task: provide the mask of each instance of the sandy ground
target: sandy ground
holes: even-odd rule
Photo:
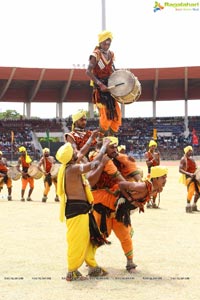
[[[43,184],[41,179],[35,181],[35,189],[33,193],[33,202],[19,202],[21,182],[16,180],[13,185],[13,201],[8,202],[5,197],[7,192],[5,186],[0,195],[0,234],[1,238],[0,249],[0,299],[25,300],[40,299],[45,300],[60,299],[104,299],[141,299],[178,300],[199,299],[200,271],[199,265],[200,255],[199,249],[200,241],[200,213],[185,214],[186,187],[178,183],[179,176],[177,163],[172,163],[169,167],[168,181],[164,190],[161,195],[160,209],[146,209],[144,214],[136,212],[132,214],[132,224],[134,228],[133,240],[135,252],[134,260],[138,267],[133,275],[128,274],[125,269],[126,261],[118,241],[114,235],[110,236],[111,245],[99,247],[97,254],[97,259],[100,265],[106,268],[109,272],[108,277],[80,282],[66,282],[64,278],[66,274],[66,247],[65,236],[66,232],[65,225],[58,221],[59,204],[54,202],[54,187],[52,187],[47,203],[41,203]],[[83,274],[87,274],[87,268],[84,264],[80,270]],[[145,174],[146,169],[142,163],[141,165]]]

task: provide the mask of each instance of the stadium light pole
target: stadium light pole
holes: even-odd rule
[[[105,0],[102,0],[102,30],[105,30],[106,28],[106,7]]]
[[[106,5],[105,0],[101,0],[101,16],[102,30],[105,30],[106,28]],[[94,115],[94,105],[89,103],[88,107],[89,109],[89,113],[90,117],[92,117],[93,119]]]
[[[106,0],[101,0],[102,6],[102,30],[106,30]],[[123,118],[125,117],[125,105],[123,104],[121,104],[121,110]]]

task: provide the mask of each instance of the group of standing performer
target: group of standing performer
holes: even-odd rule
[[[57,193],[57,174],[53,177],[52,170],[55,165],[56,165],[56,161],[54,157],[50,155],[50,151],[47,147],[43,149],[43,154],[38,163],[32,161],[32,158],[28,155],[27,150],[24,146],[20,146],[18,150],[20,155],[17,162],[17,166],[8,166],[7,160],[3,156],[3,154],[0,150],[0,192],[3,188],[3,185],[6,184],[8,191],[8,200],[11,201],[12,199],[12,186],[13,180],[18,180],[21,176],[21,197],[20,199],[22,202],[27,201],[33,201],[31,197],[35,186],[35,178],[39,179],[43,176],[44,187],[43,194],[41,201],[46,203],[48,194],[53,183],[55,187],[55,201],[59,203],[59,199]],[[31,167],[34,167],[36,177],[31,175],[29,171]],[[29,188],[27,197],[25,200],[25,192],[28,186]],[[19,175],[16,178],[16,174]]]

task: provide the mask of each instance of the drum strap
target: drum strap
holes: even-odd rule
[[[114,71],[118,70],[116,69],[114,63],[112,63],[112,67],[113,71]]]
[[[116,109],[115,105],[115,101],[113,97],[109,94],[111,93],[104,92],[100,92],[101,103],[105,105],[107,109],[106,113],[108,121],[109,120],[113,120],[118,118]]]
[[[101,103],[106,106],[107,110],[106,115],[108,120],[113,120],[118,118],[118,117],[115,105],[115,100],[109,92],[101,92],[99,88],[98,89],[100,99],[100,103]],[[106,86],[108,83],[108,78],[101,78],[101,80]]]

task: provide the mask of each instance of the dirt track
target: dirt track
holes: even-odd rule
[[[53,186],[47,203],[41,203],[43,185],[42,180],[35,181],[35,189],[33,193],[33,202],[27,202],[23,203],[19,201],[20,191],[20,181],[14,182],[13,195],[14,201],[10,202],[3,198],[6,193],[5,186],[0,195],[0,234],[1,238],[0,255],[1,259],[0,264],[0,299],[10,300],[41,299],[47,300],[60,299],[106,299],[139,299],[180,300],[199,299],[200,269],[198,264],[200,257],[199,251],[200,239],[199,231],[200,223],[200,213],[186,214],[185,209],[186,188],[178,183],[179,174],[177,165],[169,167],[168,181],[161,196],[160,209],[146,209],[144,213],[135,212],[132,216],[132,222],[134,229],[133,239],[135,250],[135,263],[139,265],[134,274],[127,274],[125,270],[126,261],[124,257],[118,241],[113,234],[110,238],[112,244],[108,246],[102,246],[97,253],[97,261],[110,272],[107,278],[102,279],[68,283],[64,279],[66,272],[66,260],[65,225],[61,224],[58,219],[59,204],[53,201],[54,197]],[[87,274],[87,269],[85,265],[81,269],[82,273]]]

